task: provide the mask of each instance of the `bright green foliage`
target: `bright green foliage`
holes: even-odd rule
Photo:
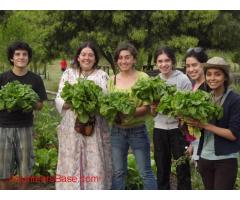
[[[201,10],[195,11],[197,10],[193,10],[189,11],[182,11],[181,14],[182,15],[181,20],[180,30],[184,31],[185,32],[199,31],[200,31],[202,28],[205,32],[208,26],[208,25],[214,22],[218,16],[219,15],[219,11],[214,10],[210,11],[205,11]]]
[[[33,170],[33,174],[36,176],[53,176],[56,174],[57,156],[58,141],[57,136],[57,128],[60,123],[61,118],[53,104],[49,102],[44,102],[44,105],[41,111],[37,112],[36,113],[34,120],[34,130],[35,128],[34,143],[33,141],[34,146],[35,164]]]
[[[44,148],[40,149],[39,148],[36,152],[35,150],[35,160],[36,160],[34,168],[34,175],[40,175],[51,176],[55,175],[56,171],[57,157],[57,149],[55,148],[48,149]]]
[[[138,190],[143,189],[143,182],[141,177],[140,176],[137,166],[135,158],[133,154],[131,153],[129,153],[128,156],[128,170],[127,174],[126,189],[129,190]],[[152,151],[151,154],[151,161],[150,159],[151,165],[151,169],[152,169],[155,176],[156,176],[157,172],[156,163],[155,165],[154,155]]]
[[[159,101],[164,95],[168,94],[172,95],[176,90],[176,87],[167,85],[165,81],[163,80],[158,76],[154,77],[151,77],[147,79],[142,79],[138,80],[132,88],[132,94],[136,96],[138,98],[144,101],[151,103],[155,101]]]
[[[113,92],[111,93],[106,95],[102,95],[100,99],[100,114],[106,118],[109,122],[111,124],[112,124],[118,112],[119,112],[126,115],[130,115],[134,113],[135,109],[135,101],[131,98],[129,94],[124,92]]]
[[[30,85],[24,84],[22,84],[18,81],[14,81],[8,83],[0,89],[0,110],[4,110],[5,108],[9,112],[18,110],[22,110],[24,112],[29,112],[32,110],[39,99],[39,97],[36,92],[32,89]]]
[[[166,115],[175,117],[180,116],[184,119],[186,120],[190,118],[195,120],[199,120],[200,122],[205,123],[214,118],[219,119],[223,116],[223,112],[222,108],[218,105],[214,104],[209,93],[199,90],[195,92],[187,91],[179,91],[174,94],[174,96],[164,96],[161,100],[161,102],[158,107],[157,110],[159,112]]]
[[[235,50],[239,49],[239,34],[240,27],[239,23],[240,16],[239,11],[194,10],[176,11],[172,10],[154,11],[149,10],[133,11],[92,11],[88,10],[84,11],[73,10],[67,11],[39,11],[2,11],[3,15],[0,18],[0,61],[5,65],[4,70],[8,62],[6,58],[6,47],[12,42],[18,40],[23,40],[29,43],[35,52],[32,61],[34,67],[38,64],[37,68],[43,68],[51,59],[64,55],[72,57],[74,50],[77,49],[80,43],[87,40],[93,40],[98,44],[101,54],[115,71],[115,65],[112,55],[119,42],[128,41],[134,44],[138,50],[143,48],[147,59],[144,60],[144,64],[151,65],[154,52],[160,46],[170,45],[183,53],[187,48],[199,45],[207,49],[214,48],[228,49]]]
[[[174,36],[167,42],[168,46],[172,47],[172,48],[181,51],[179,52],[184,52],[184,54],[189,47],[193,47],[198,46],[198,44],[199,40],[195,37],[194,37],[183,35],[179,36]]]
[[[102,90],[101,88],[92,81],[91,80],[79,79],[76,83],[72,85],[68,82],[65,82],[65,85],[62,91],[61,96],[65,101],[71,105],[73,110],[77,115],[78,118],[80,122],[84,123],[88,122],[89,118],[99,112],[99,104],[98,97],[101,96]]]
[[[159,105],[157,108],[157,112],[173,117],[182,117],[184,122],[187,122],[188,119],[192,119],[200,121],[201,123],[205,123],[212,119],[219,119],[222,117],[223,113],[223,108],[218,105],[214,104],[209,93],[199,90],[195,92],[187,91],[179,91],[174,94],[174,96],[169,95],[163,96]],[[201,134],[200,130],[198,127],[194,127],[188,126],[189,133],[194,135],[195,137],[199,138]]]
[[[142,178],[141,178],[137,169],[137,167],[134,155],[132,154],[128,154],[128,170],[127,174],[126,189],[131,190],[129,189],[134,190],[138,190],[143,189],[143,185]]]

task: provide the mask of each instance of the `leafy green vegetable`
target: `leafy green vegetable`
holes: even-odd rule
[[[61,96],[65,101],[66,102],[71,105],[73,110],[76,114],[80,122],[84,123],[88,122],[90,117],[92,117],[97,113],[99,112],[99,99],[98,101],[99,96],[102,96],[102,88],[95,84],[93,81],[89,80],[82,79],[78,79],[77,83],[76,83],[72,85],[68,82],[65,82],[65,85],[62,91]]]
[[[160,113],[173,117],[181,117],[186,123],[188,119],[198,120],[202,123],[205,123],[212,119],[219,119],[223,116],[223,111],[222,107],[218,105],[213,102],[210,94],[201,90],[199,90],[195,92],[187,91],[180,91],[176,92],[174,96],[170,96],[170,95],[165,96],[161,99],[161,103],[158,105],[157,110]],[[189,129],[190,133],[194,133],[195,136],[199,137],[200,135],[200,131],[198,128],[194,127],[190,127]]]
[[[187,91],[180,91],[176,92],[174,96],[165,96],[161,99],[161,103],[159,105],[157,109],[157,111],[161,113],[166,114],[173,117],[180,116],[187,119],[189,118],[193,119],[198,120],[202,123],[205,123],[214,118],[219,119],[222,117],[223,113],[222,107],[218,105],[213,102],[210,94],[206,92],[199,90],[195,92]]]
[[[18,81],[14,81],[8,83],[0,89],[0,110],[8,110],[8,112],[11,112],[17,110],[23,110],[23,112],[28,112],[32,110],[39,99],[39,97],[37,93],[32,89],[31,85],[23,84],[22,84]]]
[[[158,76],[154,77],[146,78],[143,79],[139,79],[132,88],[132,94],[136,96],[137,98],[147,102],[151,103],[155,101],[159,101],[163,96],[167,94],[171,95],[175,93],[176,92],[176,88],[177,87],[168,85],[168,84]]]
[[[187,91],[177,91],[174,96],[167,95],[162,98],[160,103],[157,108],[157,112],[173,117],[181,117],[186,123],[188,119],[192,119],[200,121],[201,123],[205,123],[212,119],[219,119],[223,116],[223,111],[222,107],[218,105],[213,102],[210,94],[206,92],[199,90],[195,92]],[[200,134],[199,129],[194,128],[194,129],[195,130],[191,129],[194,133],[198,135]]]
[[[100,114],[106,118],[109,122],[111,124],[112,124],[118,112],[122,113],[126,115],[131,115],[135,110],[135,101],[131,98],[129,93],[121,92],[114,92],[106,95],[102,95],[100,98]]]

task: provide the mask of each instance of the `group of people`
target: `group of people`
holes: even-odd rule
[[[173,50],[167,47],[160,48],[156,51],[154,60],[160,72],[159,77],[171,85],[175,85],[178,90],[190,90],[195,91],[200,89],[211,93],[214,101],[224,107],[224,115],[222,119],[209,122],[209,124],[203,124],[190,119],[188,125],[200,127],[202,131],[202,135],[200,141],[195,140],[191,142],[187,141],[180,127],[177,119],[156,113],[156,104],[151,105],[134,97],[136,110],[133,115],[120,115],[121,120],[116,120],[112,127],[108,127],[107,123],[103,117],[98,116],[93,135],[89,138],[77,133],[73,129],[76,116],[71,109],[71,105],[67,105],[60,96],[65,80],[74,83],[80,77],[92,80],[107,93],[119,91],[131,94],[131,89],[137,80],[149,77],[143,72],[136,70],[137,52],[136,48],[130,43],[120,44],[115,51],[114,60],[120,72],[110,77],[102,70],[96,68],[99,59],[96,47],[92,42],[86,42],[81,45],[74,58],[78,64],[78,68],[71,68],[64,73],[61,80],[56,101],[57,107],[63,118],[58,130],[59,144],[59,152],[57,174],[65,176],[96,176],[102,178],[96,182],[64,183],[60,182],[56,184],[56,189],[126,189],[126,184],[128,151],[130,147],[135,157],[138,169],[143,181],[144,189],[170,189],[170,176],[172,156],[176,160],[187,153],[191,154],[198,163],[199,171],[206,189],[233,189],[237,174],[237,160],[239,149],[240,125],[240,115],[238,111],[240,104],[240,96],[229,89],[230,79],[229,71],[230,67],[223,58],[215,57],[209,59],[205,51],[199,47],[189,49],[184,59],[186,74],[175,69],[176,63],[176,58]],[[191,189],[191,174],[188,160],[177,166],[177,189]],[[153,135],[154,157],[157,168],[157,181],[151,169],[150,158],[150,146],[149,137],[145,123],[149,112],[154,116],[154,131]],[[227,168],[231,170],[231,175],[222,172]]]
[[[165,189],[170,189],[170,177],[172,157],[176,159],[187,154],[193,155],[202,178],[205,189],[234,189],[238,168],[237,159],[239,155],[240,145],[240,95],[234,92],[229,88],[230,82],[230,66],[222,57],[214,57],[209,59],[205,51],[201,47],[189,48],[184,59],[186,74],[176,69],[176,59],[173,49],[166,47],[157,49],[154,60],[160,72],[158,76],[170,85],[175,85],[178,90],[203,90],[210,93],[214,102],[222,106],[225,113],[220,120],[216,120],[203,124],[198,121],[190,119],[186,124],[201,128],[201,140],[188,141],[185,134],[179,126],[179,120],[156,112],[157,105],[139,100],[131,94],[131,88],[139,79],[148,78],[147,74],[136,69],[137,57],[137,50],[131,43],[121,43],[114,52],[114,60],[118,67],[119,72],[111,77],[105,72],[98,68],[99,56],[96,45],[91,42],[83,42],[77,50],[74,59],[76,64],[63,72],[55,101],[57,109],[63,118],[58,128],[58,136],[59,146],[56,176],[72,181],[56,181],[56,189],[107,189],[120,190],[126,188],[127,162],[129,147],[134,155],[140,175],[143,181],[144,189],[148,190]],[[61,98],[61,92],[66,81],[73,85],[80,78],[94,81],[106,94],[118,91],[128,93],[134,100],[136,109],[132,115],[120,114],[111,127],[110,128],[105,118],[99,115],[95,116],[95,123],[93,132],[91,136],[85,136],[76,132],[74,126],[76,119],[76,114],[72,111],[71,106]],[[32,113],[29,114],[29,118],[25,119],[20,110],[13,114],[5,111],[0,111],[0,159],[4,161],[0,163],[0,183],[2,188],[12,174],[12,162],[17,163],[20,176],[30,176],[32,167],[32,139]],[[20,82],[37,86],[32,88],[40,95],[40,102],[36,105],[36,109],[41,109],[42,101],[46,99],[45,87],[39,77],[28,71],[26,67],[31,58],[31,51],[25,47],[25,42],[20,45],[11,49],[8,57],[13,69],[0,75],[0,87],[14,80],[20,80]],[[187,190],[192,190],[190,166],[187,160],[176,167],[178,189]],[[157,177],[156,179],[151,168],[149,135],[145,124],[148,114],[154,115],[154,127],[153,134],[154,156],[157,168]]]

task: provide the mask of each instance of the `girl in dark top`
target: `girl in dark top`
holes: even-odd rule
[[[186,73],[191,80],[193,84],[192,91],[197,91],[198,89],[203,90],[207,92],[210,92],[210,87],[206,84],[205,79],[203,65],[207,62],[208,58],[208,56],[202,47],[196,47],[188,49],[184,60]],[[200,158],[197,155],[197,148],[199,140],[198,138],[191,137],[187,132],[185,136],[186,140],[191,143],[190,144],[187,150],[188,153],[192,156],[192,160],[196,161]],[[185,129],[186,131],[186,126]]]
[[[199,89],[206,91],[210,91],[210,89],[205,82],[204,70],[203,69],[203,64],[207,62],[208,58],[208,57],[205,51],[200,47],[196,47],[194,48],[190,48],[187,52],[186,56],[185,57],[185,61],[186,73],[190,78],[193,82],[193,89],[191,90],[195,91]]]
[[[238,167],[237,158],[239,154],[240,146],[240,95],[234,92],[229,89],[230,80],[229,71],[229,66],[222,57],[213,57],[207,61],[204,71],[206,80],[206,82],[212,91],[213,101],[223,107],[223,117],[219,120],[213,120],[209,123],[203,124],[195,120],[188,120],[189,125],[201,128],[204,130],[200,139],[198,150],[198,154],[200,158],[198,162],[199,169],[205,189],[214,189],[218,190],[229,189],[234,189],[234,185],[236,180]]]

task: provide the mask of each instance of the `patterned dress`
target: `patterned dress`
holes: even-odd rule
[[[110,135],[109,128],[105,119],[100,116],[96,116],[96,121],[94,131],[91,137],[87,137],[75,132],[74,127],[76,116],[71,109],[63,110],[62,108],[64,101],[60,96],[65,80],[72,84],[76,83],[77,78],[79,78],[79,71],[76,69],[70,68],[64,72],[61,79],[57,96],[55,100],[57,109],[62,116],[62,121],[58,128],[58,138],[59,142],[57,170],[56,177],[56,189],[80,190],[85,189],[111,189],[112,175],[111,146]],[[105,93],[107,90],[107,84],[108,76],[103,70],[95,70],[92,74],[87,77],[88,80],[92,80],[103,89]]]

